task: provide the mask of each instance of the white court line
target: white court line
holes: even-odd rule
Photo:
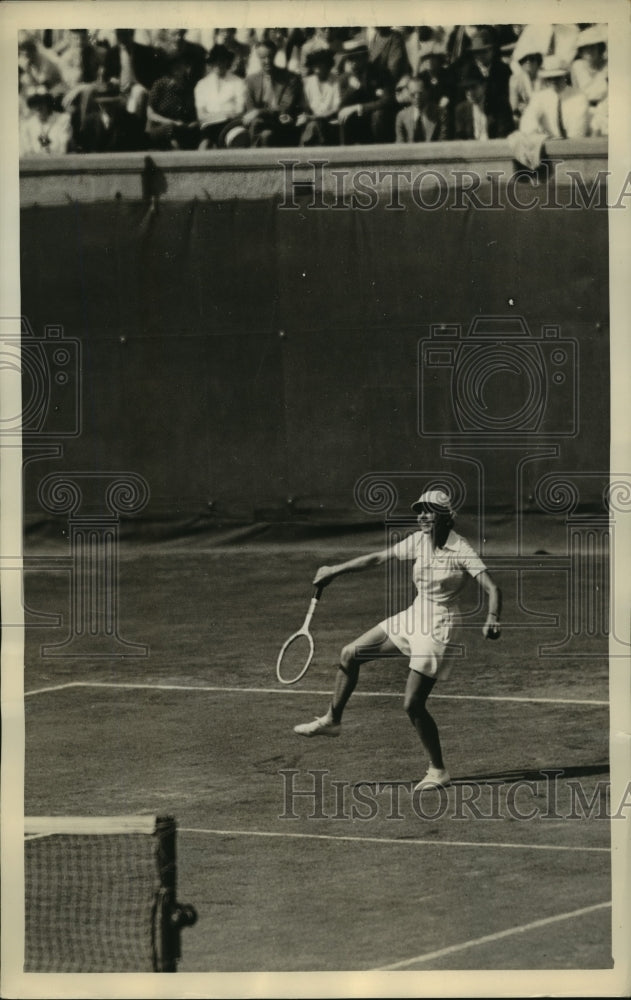
[[[457,944],[374,969],[369,971],[393,971],[439,958],[471,948],[501,940],[511,936],[524,933],[566,920],[592,913],[612,906],[610,901],[571,911],[551,917],[541,919],[522,925]]]
[[[51,692],[82,686],[82,682],[67,682],[59,685],[45,687],[24,692],[24,697]]]
[[[227,693],[312,695],[330,697],[332,691],[307,689],[216,686],[133,683],[76,681],[56,686],[35,689],[25,692],[25,697],[69,688],[84,687],[185,691]],[[432,694],[432,699],[528,703],[566,704],[600,706],[608,707],[609,701],[585,699],[545,698],[515,696],[500,696]],[[356,691],[352,697],[403,697],[403,691],[383,692]]]
[[[518,849],[527,850],[541,850],[600,853],[609,853],[609,848],[597,847],[585,847],[538,844],[524,844],[505,842],[483,842],[449,841],[442,839],[426,839],[370,837],[339,835],[311,834],[291,832],[241,830],[229,830],[177,827],[180,833],[193,833],[224,836],[247,836],[256,837],[302,839],[367,843],[424,846],[457,847]]]

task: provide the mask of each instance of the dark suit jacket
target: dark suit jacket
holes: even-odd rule
[[[129,49],[134,73],[138,82],[149,91],[154,82],[167,72],[167,60],[166,53],[152,46],[141,45],[134,42]],[[120,79],[121,67],[120,45],[115,45],[106,52],[104,67],[104,74],[106,81],[112,78]]]
[[[299,114],[302,94],[302,84],[299,76],[281,68],[273,67],[271,73],[275,107],[271,108],[264,103],[263,73],[259,72],[246,78],[246,111],[256,109],[269,110],[295,117]]]
[[[362,86],[358,89],[351,86],[350,81],[351,74],[344,72],[339,79],[340,100],[341,106],[346,106],[358,104],[362,105],[364,115],[389,108],[393,105],[393,93],[391,81],[372,67],[368,66],[362,81]]]
[[[455,108],[454,127],[454,139],[474,139],[473,115],[472,106],[469,101],[463,101]],[[497,114],[490,111],[486,111],[488,123],[487,128],[489,139],[504,138],[513,131],[514,127],[510,108],[502,113]]]
[[[88,113],[85,118],[79,134],[79,145],[82,152],[122,152],[137,151],[145,149],[147,144],[142,124],[136,116],[129,113],[121,106],[111,110],[111,125],[107,129],[98,111]]]
[[[490,65],[486,82],[486,96],[485,100],[487,112],[495,115],[504,113],[505,106],[509,101],[509,82],[511,74],[511,68],[499,58],[495,58]],[[477,68],[473,56],[466,54],[457,70],[458,78],[462,80],[462,73],[471,70],[475,73]],[[462,97],[466,96],[462,93]]]
[[[190,68],[190,82],[193,87],[206,75],[206,50],[200,45],[184,39],[180,46],[179,53],[188,64]]]
[[[410,66],[402,35],[398,32],[392,31],[388,36],[381,36],[376,32],[372,40],[369,51],[369,60],[371,64],[378,72],[388,75],[392,83],[396,83],[402,76],[410,72]]]
[[[430,120],[430,128],[426,129],[421,118],[415,122],[415,108],[407,106],[398,112],[395,123],[396,141],[402,143],[436,141],[445,141],[448,137],[446,112],[430,104],[425,110],[425,117]]]

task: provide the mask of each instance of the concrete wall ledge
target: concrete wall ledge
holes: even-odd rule
[[[441,177],[449,187],[460,186],[467,171],[485,180],[492,171],[505,184],[518,170],[509,145],[504,139],[485,142],[452,142],[425,144],[242,150],[97,154],[70,154],[61,157],[31,158],[20,161],[21,206],[107,201],[117,198],[128,200],[187,200],[196,198],[216,200],[285,198],[295,190],[297,196],[307,196],[314,190],[332,194],[340,190],[339,170],[355,176],[362,170],[364,179],[387,191],[395,182],[400,191],[411,186],[421,173],[429,184],[441,184]],[[556,162],[555,182],[569,184],[568,170],[577,172],[585,184],[591,184],[607,166],[607,138],[557,140],[546,143],[546,155]]]

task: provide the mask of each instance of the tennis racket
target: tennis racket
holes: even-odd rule
[[[290,685],[299,681],[305,674],[310,664],[314,654],[314,642],[309,630],[310,623],[323,589],[322,585],[315,585],[312,598],[302,627],[285,641],[281,649],[277,661],[276,672],[279,682],[286,685]]]

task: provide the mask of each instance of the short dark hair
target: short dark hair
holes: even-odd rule
[[[224,62],[230,65],[232,64],[234,57],[233,53],[225,46],[221,44],[214,44],[210,49],[206,57],[206,61],[208,65],[213,66],[221,62]]]
[[[325,48],[320,48],[308,53],[306,61],[306,65],[309,70],[313,70],[316,65],[320,63],[324,63],[331,69],[335,63],[335,58],[332,50]]]
[[[436,514],[436,519],[433,528],[433,539],[434,543],[437,548],[442,548],[447,540],[450,532],[454,525],[454,519],[450,513],[441,512]]]

